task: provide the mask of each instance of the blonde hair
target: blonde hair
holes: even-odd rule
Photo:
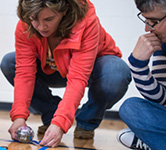
[[[88,10],[88,4],[86,0],[19,0],[18,6],[17,9],[17,14],[20,19],[28,25],[29,36],[30,37],[34,34],[35,34],[39,37],[41,37],[41,36],[34,28],[31,23],[30,17],[33,16],[34,16],[37,18],[40,11],[45,7],[47,7],[53,10],[54,11],[63,12],[67,11],[66,15],[63,17],[60,23],[56,33],[57,34],[56,36],[58,37],[67,38],[71,32],[72,29],[77,22],[79,20],[85,17],[86,14]]]

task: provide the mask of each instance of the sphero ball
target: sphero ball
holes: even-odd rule
[[[19,128],[18,129],[16,133],[17,135],[17,140],[22,143],[26,143],[31,142],[34,136],[34,131],[28,126],[23,126]]]

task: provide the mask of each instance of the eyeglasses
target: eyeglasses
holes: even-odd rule
[[[141,21],[147,25],[153,30],[154,30],[154,26],[158,24],[164,19],[166,18],[166,15],[160,19],[156,20],[155,18],[153,19],[154,18],[150,19],[147,19],[143,16],[141,12],[137,14],[137,16]],[[150,21],[147,21],[148,20]],[[150,24],[150,22],[151,22],[151,23]]]

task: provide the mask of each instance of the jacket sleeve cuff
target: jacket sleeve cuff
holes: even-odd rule
[[[18,116],[11,117],[11,121],[13,122],[15,120],[19,118],[23,118],[23,119],[27,120],[27,117],[20,115],[16,115]]]
[[[57,116],[53,118],[51,122],[51,124],[54,124],[60,127],[64,132],[64,133],[68,133],[67,132],[72,125],[73,122],[71,122],[62,116]]]

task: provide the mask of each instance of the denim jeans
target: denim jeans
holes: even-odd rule
[[[93,130],[98,127],[103,118],[105,111],[110,108],[123,97],[127,90],[130,82],[131,78],[130,70],[127,64],[120,58],[116,56],[108,55],[97,58],[91,75],[89,81],[88,101],[82,107],[76,117],[77,125],[79,127],[88,130]],[[39,59],[37,57],[37,70],[35,87],[33,96],[31,102],[31,107],[40,113],[42,118],[43,124],[48,124],[50,123],[54,113],[61,98],[57,96],[53,96],[49,87],[54,87],[56,88],[65,87],[67,79],[61,77],[58,71],[50,75],[44,74],[41,68]],[[13,81],[15,74],[15,51],[4,56],[1,63],[1,69],[4,75],[11,84],[14,85],[14,81]]]
[[[121,118],[136,135],[139,138],[145,143],[153,150],[162,150],[166,149],[166,108],[163,106],[154,102],[140,98],[134,97],[127,99],[121,106],[119,112]]]

